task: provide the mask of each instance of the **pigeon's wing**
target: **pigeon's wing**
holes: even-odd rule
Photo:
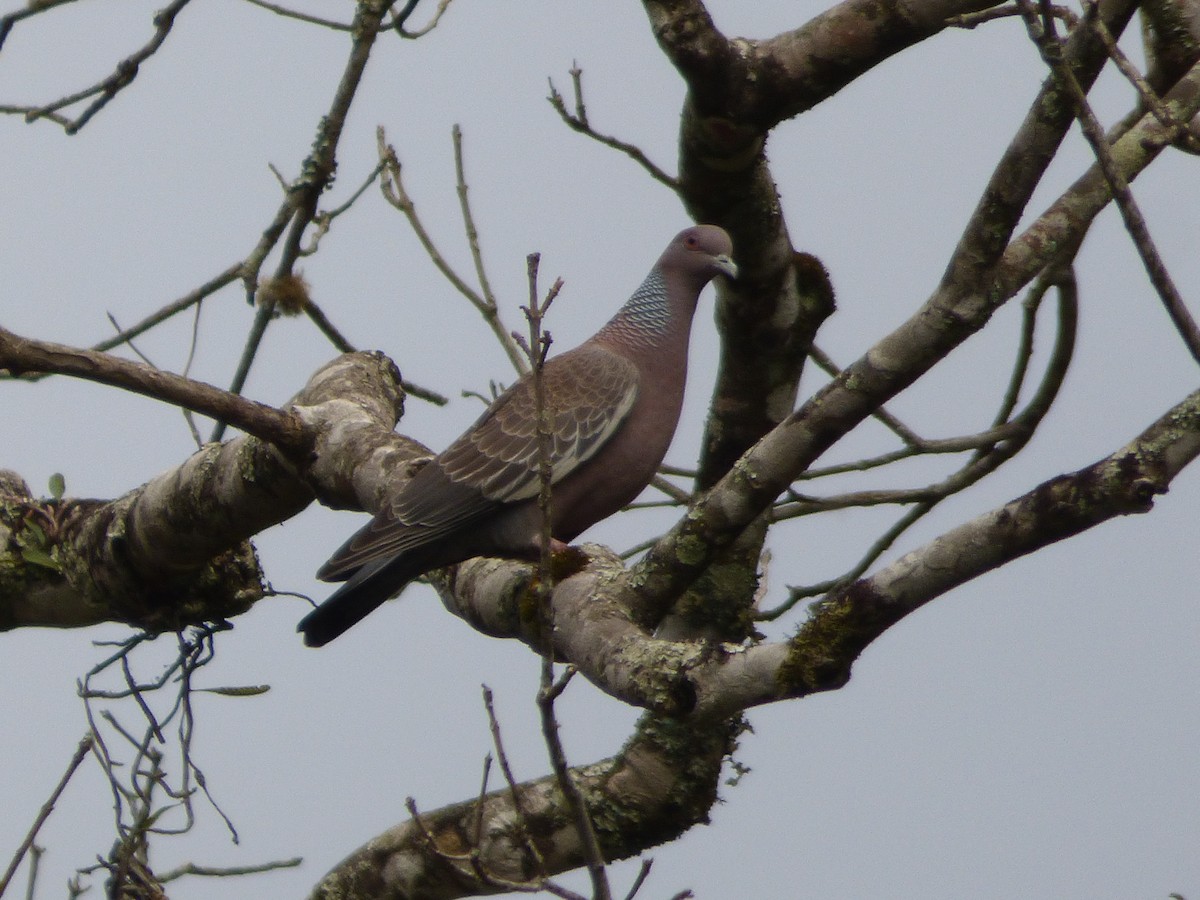
[[[527,375],[502,394],[470,429],[416,473],[370,523],[352,537],[322,568],[317,576],[325,580],[343,580],[371,561],[403,554],[437,541],[462,541],[462,558],[473,556],[470,527],[503,507],[534,498],[539,490],[536,399],[533,380]],[[586,344],[547,362],[543,370],[544,407],[550,418],[549,456],[552,461],[551,484],[559,482],[598,452],[627,419],[637,397],[639,382],[637,367],[624,357],[598,344]]]

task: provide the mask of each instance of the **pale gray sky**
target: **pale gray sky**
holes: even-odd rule
[[[1145,898],[1200,895],[1197,744],[1200,736],[1196,523],[1200,479],[1188,471],[1149,515],[1115,522],[964,586],[906,620],[868,650],[841,692],[753,711],[737,759],[752,769],[713,812],[713,822],[660,849],[645,897],[666,897],[688,886],[700,897]],[[279,19],[242,1],[192,3],[159,55],[145,64],[136,83],[74,138],[52,125],[0,118],[7,177],[0,186],[0,322],[25,335],[85,345],[110,334],[107,311],[128,325],[247,254],[281,198],[268,162],[294,177],[345,61],[346,36]],[[626,159],[567,130],[545,101],[548,75],[567,91],[572,60],[582,65],[592,124],[638,144],[660,165],[673,170],[682,82],[657,49],[639,8],[576,0],[487,5],[457,0],[436,32],[415,44],[383,39],[348,123],[332,205],[341,202],[375,164],[375,125],[385,125],[426,223],[457,266],[470,271],[454,194],[450,126],[463,125],[470,190],[492,277],[513,327],[526,294],[524,254],[541,251],[544,280],[566,279],[549,326],[560,349],[583,339],[623,301],[686,216],[675,198]],[[236,847],[206,805],[193,835],[156,844],[154,864],[245,865],[302,854],[303,868],[216,884],[193,878],[171,886],[173,900],[302,896],[330,866],[384,828],[405,819],[406,795],[427,809],[473,796],[490,745],[478,685],[492,686],[519,778],[547,772],[533,708],[538,662],[523,646],[482,637],[443,611],[428,588],[416,587],[325,650],[306,650],[293,631],[305,605],[289,598],[264,601],[222,638],[204,684],[271,684],[261,698],[200,697],[195,756],[242,838]],[[892,60],[770,138],[769,154],[796,245],[819,255],[831,273],[840,302],[819,343],[846,363],[910,314],[930,292],[987,177],[1044,76],[1020,24],[1010,21],[940,37]],[[944,508],[905,539],[898,553],[1057,474],[1109,454],[1196,386],[1196,367],[1174,335],[1112,210],[1090,236],[1080,261],[1081,321],[1077,362],[1058,403],[1027,454]],[[460,297],[438,277],[401,218],[371,190],[303,265],[315,297],[356,344],[384,349],[410,378],[456,396],[446,410],[411,400],[401,430],[440,448],[479,413],[458,391],[512,378],[504,356]],[[191,441],[178,412],[148,400],[64,379],[0,386],[6,440],[0,466],[16,469],[39,491],[60,470],[73,496],[115,497],[185,458]],[[4,635],[0,861],[15,849],[86,727],[74,680],[105,653],[90,642],[125,635],[115,626],[80,632],[20,631]],[[101,77],[148,37],[154,2],[70,5],[17,27],[0,54],[0,103],[48,101]],[[987,333],[970,342],[895,409],[930,437],[972,431],[990,420],[1015,342],[1016,301]],[[1200,186],[1193,158],[1174,153],[1134,188],[1176,281],[1194,306],[1200,281]],[[68,874],[109,848],[111,795],[87,764],[38,839],[46,848],[39,897],[59,897]],[[871,541],[883,515],[844,512],[772,536],[771,596],[830,575]],[[314,508],[256,542],[275,587],[325,596],[311,573],[362,519]],[[305,321],[273,325],[247,390],[255,399],[283,403],[332,352]],[[563,735],[574,763],[617,751],[636,715],[579,680],[562,703]],[[252,314],[235,289],[205,303],[194,376],[227,384]],[[715,365],[711,291],[698,313],[687,417],[668,460],[691,464]],[[710,8],[725,33],[761,37],[801,23],[824,8],[813,3],[712,1]],[[162,367],[181,367],[192,323],[183,317],[138,344]],[[629,545],[672,519],[641,514],[595,528],[588,538]],[[1075,134],[1041,202],[1074,179],[1088,154]],[[1130,104],[1130,90],[1108,77],[1096,103],[1109,123]],[[628,865],[613,867],[618,887],[633,878]],[[309,5],[348,16],[349,3]],[[854,448],[879,445],[871,430]]]

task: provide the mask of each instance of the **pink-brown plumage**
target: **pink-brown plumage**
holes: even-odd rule
[[[565,543],[632,501],[652,479],[674,435],[683,397],[690,327],[700,292],[718,274],[736,277],[729,236],[718,227],[700,224],[676,235],[628,303],[595,335],[581,346],[548,360],[542,372],[546,403],[552,414],[552,536]],[[502,394],[464,434],[417,472],[318,572],[318,578],[347,582],[298,624],[307,644],[318,647],[334,639],[423,572],[481,555],[535,558],[540,544],[535,406],[532,381],[527,375]]]

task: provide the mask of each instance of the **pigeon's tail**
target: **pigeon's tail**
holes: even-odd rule
[[[298,623],[297,631],[303,633],[305,645],[312,647],[321,647],[338,637],[401,590],[427,567],[401,557],[365,566],[357,571],[348,581]]]

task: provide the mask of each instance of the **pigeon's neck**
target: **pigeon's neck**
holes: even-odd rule
[[[662,346],[672,334],[677,334],[681,323],[686,334],[688,321],[679,322],[679,311],[672,310],[666,283],[660,268],[655,267],[626,303],[596,335],[597,340],[616,343],[629,347],[652,348]]]

